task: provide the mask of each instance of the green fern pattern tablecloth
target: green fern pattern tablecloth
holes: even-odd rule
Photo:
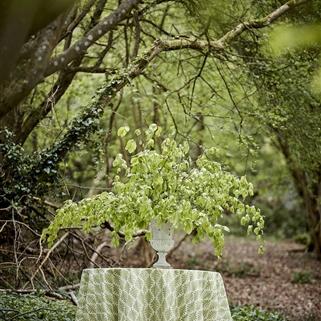
[[[221,274],[214,272],[171,269],[113,268],[111,269],[85,269],[82,274],[76,318],[76,321],[173,321],[228,321],[232,320]]]

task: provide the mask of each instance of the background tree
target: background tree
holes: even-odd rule
[[[258,2],[235,1],[231,3],[215,1],[209,6],[208,1],[150,1],[128,0],[122,1],[88,0],[79,1],[30,37],[25,37],[19,49],[19,54],[2,79],[0,97],[0,149],[1,168],[0,201],[2,222],[19,221],[38,233],[48,224],[52,217],[50,206],[59,207],[65,198],[79,200],[111,187],[113,174],[110,164],[119,151],[129,160],[123,141],[115,135],[117,128],[128,125],[132,128],[143,128],[153,122],[164,127],[164,136],[157,141],[159,146],[167,132],[175,129],[177,141],[188,139],[192,158],[201,152],[200,145],[214,145],[223,149],[221,159],[235,172],[245,169],[237,164],[239,158],[251,160],[260,145],[267,145],[272,133],[292,134],[287,144],[295,145],[297,136],[296,125],[284,118],[276,122],[285,108],[289,113],[294,98],[304,104],[301,115],[313,99],[306,94],[304,101],[298,95],[285,99],[286,90],[279,90],[289,82],[273,69],[280,62],[262,44],[269,40],[264,34],[278,21],[293,21],[298,24],[307,17],[317,18],[321,6],[315,1],[295,0],[282,4],[278,1]],[[13,225],[5,224],[2,242],[13,243],[15,230]],[[303,200],[314,199],[314,208],[319,205],[319,190],[310,189],[313,178],[308,178],[306,186],[312,194]],[[305,145],[314,150],[314,133],[309,130]],[[291,84],[293,93],[300,84],[300,80]],[[278,96],[277,101],[265,96],[266,92]],[[295,55],[289,63],[295,72]],[[317,240],[313,237],[314,249],[319,253]],[[305,171],[311,159],[304,158]],[[316,104],[314,115],[318,117],[320,111]],[[224,153],[232,151],[233,161]],[[319,160],[309,153],[316,165]],[[317,46],[313,49],[316,55],[320,52]],[[307,53],[301,60],[310,59]],[[227,144],[223,137],[231,137]],[[301,148],[300,155],[304,157],[305,153]],[[2,30],[9,30],[4,23]],[[289,125],[289,132],[282,128]],[[307,120],[306,130],[311,127]],[[319,226],[320,218],[313,227]],[[280,144],[273,136],[273,142]],[[291,155],[298,155],[291,149]]]
[[[253,42],[245,38],[242,43],[235,44],[239,53],[246,63],[250,71],[248,75],[257,88],[256,97],[259,104],[253,108],[252,115],[257,118],[267,131],[266,135],[271,135],[272,144],[283,156],[286,161],[288,170],[292,177],[297,194],[301,199],[302,209],[306,216],[310,237],[310,250],[314,249],[319,257],[321,257],[321,231],[320,227],[321,217],[320,195],[321,185],[321,143],[320,139],[321,107],[320,97],[321,91],[321,84],[317,82],[320,65],[320,41],[318,29],[321,16],[320,8],[315,4],[310,7],[305,7],[300,12],[292,11],[291,15],[294,21],[300,20],[304,25],[300,31],[290,22],[282,22],[277,30],[285,35],[277,36],[275,32],[271,34],[256,34],[256,37],[260,37],[259,41],[254,41],[257,46],[253,47]],[[273,37],[277,39],[279,48],[273,48],[281,50],[282,54],[276,55],[277,50],[273,50],[266,44]],[[285,37],[293,35],[292,30],[297,32],[296,45],[291,47],[292,37],[290,41]],[[279,43],[281,39],[285,40],[283,44]]]

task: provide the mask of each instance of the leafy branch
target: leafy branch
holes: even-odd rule
[[[212,240],[216,255],[220,258],[224,245],[224,231],[229,231],[228,227],[219,224],[219,220],[226,209],[239,217],[241,225],[248,225],[248,234],[254,233],[259,241],[263,233],[264,221],[259,210],[252,206],[243,204],[247,195],[253,195],[253,189],[252,184],[248,183],[245,177],[238,178],[223,170],[220,164],[203,155],[199,156],[195,163],[188,156],[189,148],[187,142],[178,146],[174,139],[168,138],[163,141],[160,154],[153,149],[154,138],[160,135],[161,129],[153,123],[146,132],[146,144],[142,140],[140,131],[136,130],[138,144],[142,145],[142,150],[133,155],[128,166],[121,153],[115,158],[113,165],[119,173],[125,171],[123,179],[117,175],[114,179],[113,191],[102,193],[92,198],[84,199],[77,204],[71,201],[67,201],[64,207],[59,210],[57,216],[47,229],[43,231],[44,237],[51,247],[60,229],[81,226],[84,231],[88,233],[92,226],[112,222],[114,229],[111,233],[114,245],[119,246],[119,235],[124,234],[126,241],[130,240],[138,233],[138,229],[145,229],[153,218],[157,218],[158,224],[165,222],[171,222],[175,228],[181,225],[187,234],[196,231],[193,241],[198,242],[206,235]],[[126,148],[131,155],[136,151],[137,143],[133,138],[127,142]],[[122,136],[126,135],[128,128],[120,128],[117,133]],[[215,149],[209,149],[206,154],[210,155],[215,153]],[[145,236],[149,241],[152,233],[148,232]]]

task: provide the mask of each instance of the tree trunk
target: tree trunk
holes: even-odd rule
[[[308,247],[308,251],[314,251],[316,254],[318,259],[321,259],[321,203],[320,205],[321,197],[321,171],[318,175],[318,180],[309,184],[309,180],[306,173],[301,170],[296,169],[292,171],[292,175],[296,184],[297,191],[303,202],[308,225],[310,236],[310,243]]]
[[[292,176],[298,196],[301,198],[307,221],[310,237],[310,243],[308,246],[308,250],[316,253],[318,259],[321,260],[321,164],[315,169],[308,172],[305,170],[298,167],[298,162],[293,159],[290,149],[285,138],[281,131],[274,129],[274,132],[277,134],[278,142],[277,148],[282,152],[286,160],[288,168]]]

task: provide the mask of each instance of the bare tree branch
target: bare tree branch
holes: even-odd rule
[[[121,21],[125,19],[132,10],[137,7],[141,0],[125,0],[120,4],[118,8],[94,27],[83,37],[79,40],[75,42],[72,46],[61,54],[51,60],[47,69],[44,76],[50,75],[59,70],[65,67],[78,56],[83,54],[87,52],[88,48],[93,44],[106,33],[116,28]]]
[[[66,232],[50,249],[47,253],[45,257],[42,261],[38,268],[36,270],[33,274],[30,280],[31,283],[34,288],[33,281],[39,271],[42,271],[42,267],[56,247],[59,246],[60,243],[64,241],[64,240],[69,234],[69,232]],[[25,286],[29,283],[28,281]]]
[[[72,32],[78,25],[86,15],[94,4],[96,0],[87,0],[87,1],[84,5],[83,9],[76,19],[71,22],[68,27],[66,33],[60,38],[60,42],[62,40],[70,34],[72,33]]]

